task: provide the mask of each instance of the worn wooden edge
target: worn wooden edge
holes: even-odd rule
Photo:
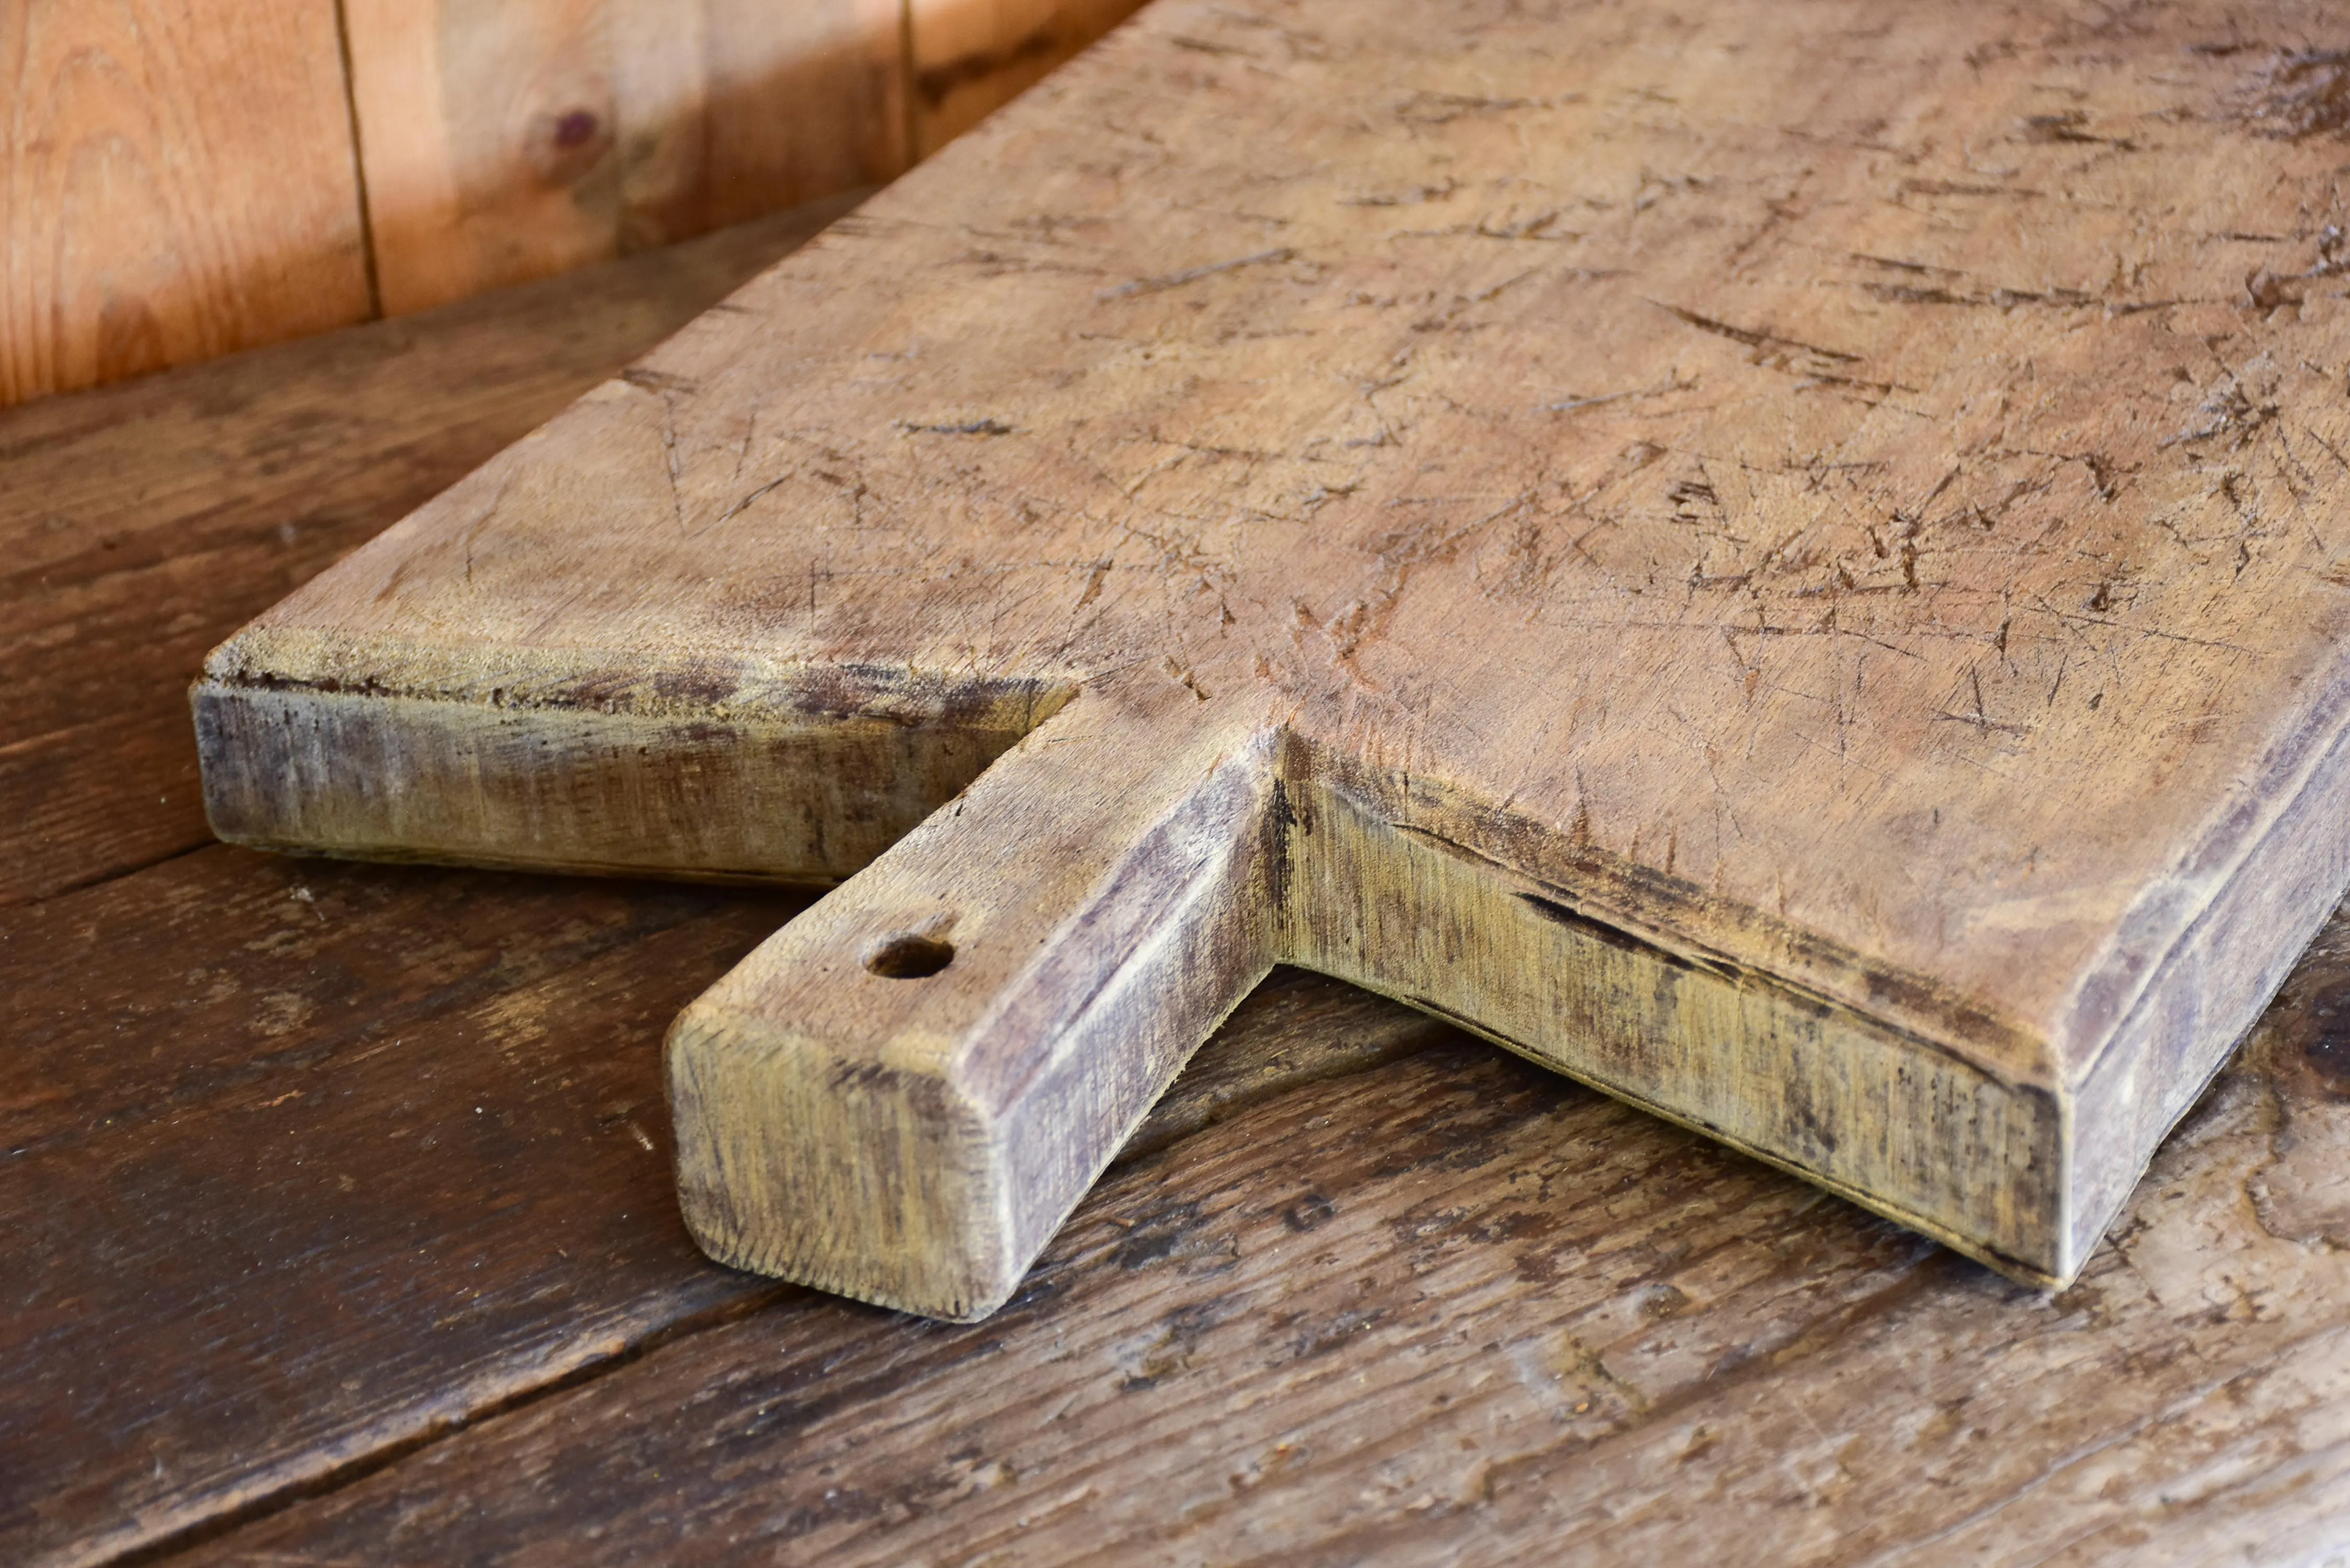
[[[1640,1019],[1593,1037],[1734,1053],[1719,1069],[1661,1091],[1652,1075],[1678,1065],[1663,1052],[1644,1070],[1592,1071],[1590,1057],[1549,1050],[1538,1028],[1516,1033],[1440,1002],[1437,1012],[1528,1056],[1801,1175],[2022,1281],[2061,1289],[2079,1274],[2168,1134],[2221,1070],[2350,884],[2350,722],[2341,693],[2327,684],[2306,712],[2284,717],[2278,743],[2179,860],[2186,871],[2145,891],[2080,993],[2089,1001],[2045,1036],[1914,977],[1859,968],[1846,971],[1887,1006],[1854,1007],[1847,985],[1812,988],[1781,971],[1817,973],[1846,955],[1816,952],[1759,910],[1720,910],[1697,889],[1659,899],[1653,872],[1617,867],[1587,851],[1544,856],[1541,836],[1425,779],[1384,779],[1341,758],[1321,758],[1308,769],[1339,806],[1521,885],[1520,898],[1541,915],[1655,943],[1659,963],[1794,1005],[1775,1027],[1688,1030],[1646,983],[1617,993],[1639,999]],[[1966,1099],[2036,1129],[1996,1160],[1969,1151],[1970,1116],[1898,1158],[1880,1147],[1872,1162],[1841,1141],[1854,1127],[1927,1127]],[[1908,1113],[1830,1115],[1794,1096],[1800,1085],[1856,1095],[1863,1084],[1803,1068],[1799,1045],[1812,1014],[1834,1021],[1835,1054],[1877,1066],[1867,1092],[1905,1097]],[[2126,967],[2136,983],[2124,1015],[2100,1024],[2099,984],[2133,939],[2143,950]],[[1935,1178],[1941,1163],[1996,1173],[1972,1192],[1951,1194]],[[1423,1005],[1383,982],[1378,965],[1335,965],[1297,961]],[[1474,990],[1494,998],[1542,967],[1503,962]],[[1742,941],[1697,935],[1731,930],[1777,957],[1765,967],[1738,955]],[[1492,899],[1487,929],[1526,925],[1523,912]],[[1573,967],[1603,975],[1609,961],[1586,942]],[[2075,1024],[2103,1033],[2080,1047],[2063,1033]],[[1376,883],[1379,857],[1357,855]]]
[[[1279,857],[1255,896],[1283,933],[1265,959],[1316,969],[1419,1006],[1592,1085],[1812,1179],[2025,1282],[2059,1287],[2075,1275],[2157,1147],[2266,1002],[2301,942],[2253,956],[2279,929],[2304,940],[2350,881],[2350,850],[2328,826],[2350,804],[2342,741],[2293,754],[2301,786],[2198,886],[2208,896],[2078,1081],[2049,1038],[1918,977],[1887,972],[1764,916],[1610,863],[1426,778],[1375,771],[1280,723],[1264,735]],[[711,665],[614,681],[619,652],[485,659],[258,628],[223,647],[193,694],[212,822],[231,841],[368,857],[809,882],[853,877],[1060,711],[1072,686],[1039,678],[979,683],[942,671]],[[743,1092],[767,1131],[733,1133],[688,1205],[713,1257],[887,1304],[967,1318],[1006,1298],[1051,1229],[984,1220],[999,1211],[1061,1217],[1149,1104],[1122,1102],[1089,1157],[1035,1183],[922,1198],[924,1245],[958,1252],[956,1212],[972,1255],[924,1285],[875,1272],[895,1243],[837,1255],[776,1217],[793,1205],[714,1196],[725,1184],[759,1185],[775,1128],[819,1125],[818,1093],[776,1064],[805,1049],[812,1084],[851,1071],[789,1033],[707,1012],[672,1037],[673,1059],[708,1063],[735,1041],[778,1079]],[[948,1115],[949,1093],[934,1107],[949,1155],[1010,1180],[1003,1122]],[[708,1117],[723,1095],[679,1068],[681,1124]],[[1163,1083],[1241,992],[1186,1020]],[[847,1147],[899,1147],[914,1122],[868,1127]],[[431,698],[386,691],[385,670],[432,674]],[[858,1211],[837,1150],[824,1207]]]
[[[2069,1279],[2064,1097],[2042,1078],[1990,1073],[1941,1044],[1757,973],[1661,945],[1565,901],[1575,894],[1407,830],[1347,792],[1357,774],[1268,735],[1292,774],[1263,827],[1281,840],[1261,898],[1283,914],[1278,958],[1396,996],[1595,1085],[1804,1176],[2022,1279],[2044,1285]],[[702,1137],[681,1190],[696,1236],[722,1261],[902,1308],[963,1319],[993,1310],[1150,1101],[1139,1096],[1092,1157],[1049,1182],[1050,1224],[1006,1221],[1009,1124],[979,1114],[948,1075],[890,1079],[911,1101],[882,1106],[840,1092],[858,1061],[712,1002],[687,1012],[671,1036],[672,1093],[682,1144]],[[248,688],[199,692],[207,754],[216,824],[244,841],[332,844],[343,852],[498,858],[525,839],[441,818],[426,841],[394,815],[387,779],[440,804],[447,780],[513,776],[515,790],[544,784],[558,801],[621,799],[634,867],[650,868],[722,812],[660,793],[679,753],[658,727],[682,722],[545,707],[494,711],[479,705]],[[844,757],[856,727],[795,715],[792,734],[826,739],[741,787],[740,798],[765,801],[770,828]],[[897,1180],[868,1191],[855,1162],[920,1145],[920,1162],[987,1172],[978,1187],[934,1191]],[[815,861],[806,836],[734,863],[784,877],[852,874],[855,864]],[[556,837],[543,807],[527,815],[549,860],[592,870],[581,850],[609,842],[610,826],[581,823],[577,839]],[[1210,1032],[1238,993],[1191,1018],[1162,1078]],[[880,825],[907,830],[977,769]],[[338,724],[370,725],[388,713],[406,716],[390,732],[359,744]],[[305,738],[274,753],[244,727],[255,723]],[[888,1273],[917,1256],[955,1262],[939,1275]],[[1995,1173],[1954,1193],[1943,1177],[1955,1168]],[[805,1217],[832,1213],[862,1250]],[[240,801],[282,814],[259,832]],[[739,760],[756,743],[729,735],[718,751]],[[648,769],[623,788],[582,784]],[[1431,940],[1446,950],[1440,962],[1415,950]],[[823,1147],[789,1146],[823,1127]],[[715,863],[698,855],[682,868],[707,873]]]
[[[1814,1164],[1804,1163],[1741,1134],[1735,1127],[1710,1120],[1564,1058],[1558,1051],[1509,1036],[1420,999],[1384,990],[1367,981],[1351,982],[1430,1013],[1453,1026],[1633,1107],[1723,1145],[1775,1169],[1799,1179],[1918,1233],[2015,1282],[2050,1291],[2062,1291],[2078,1277],[2080,1262],[2059,1272],[1984,1241],[1952,1226],[1929,1207],[1913,1207],[1887,1197],[1882,1189],[1859,1186]]]
[[[624,649],[480,649],[263,622],[241,631],[212,653],[193,691],[208,791],[222,837],[266,847],[322,846],[328,800],[369,800],[366,778],[286,774],[285,758],[256,773],[247,757],[261,737],[229,734],[223,703],[285,705],[265,727],[290,738],[307,726],[346,726],[370,703],[400,710],[382,724],[373,777],[406,745],[435,756],[431,778],[477,794],[475,753],[540,749],[597,796],[631,803],[575,845],[513,860],[512,840],[496,837],[478,811],[432,823],[429,802],[369,802],[332,841],[338,852],[376,858],[411,858],[429,834],[433,858],[563,869],[807,876],[808,850],[785,845],[772,865],[747,849],[723,864],[696,841],[703,825],[664,794],[671,765],[659,752],[635,752],[664,723],[692,766],[708,767],[757,741],[848,736],[868,722],[967,737],[993,756],[1047,721],[1087,681],[1082,670],[997,675],[889,666],[822,667],[723,654],[669,669]],[[2053,1085],[2057,1077],[2044,1034],[1928,978],[1898,971],[1761,910],[1714,897],[1695,885],[1562,839],[1555,830],[1464,795],[1430,776],[1372,769],[1301,734],[1294,762],[1370,802],[1399,832],[1430,836],[1572,897],[1588,919],[1639,933],[1664,951],[1761,976],[1938,1044],[2000,1076]],[[913,774],[903,808],[935,809],[978,774],[955,764]],[[920,817],[900,814],[899,835],[846,842],[815,875],[827,881],[855,872]],[[843,745],[852,795],[892,786],[889,774],[857,769]],[[827,791],[823,777],[791,775],[769,805]],[[632,845],[621,857],[597,847],[604,833]],[[326,764],[317,742],[303,742],[313,767]],[[598,750],[594,732],[608,726],[620,737]]]
[[[2258,908],[2300,936],[2289,951],[2252,969],[2269,975],[2271,962],[2289,963],[2350,885],[2350,846],[2327,838],[2323,815],[2339,823],[2350,803],[2350,650],[2329,649],[2294,687],[2295,705],[2276,716],[2268,744],[2241,768],[2226,795],[2214,803],[2199,832],[2178,850],[2167,873],[2138,890],[2101,950],[2083,972],[2049,1034],[2069,1079],[2085,1083],[2131,1030],[2133,1018],[2150,1003],[2160,1010],[2177,1005],[2158,1000],[2183,968],[2182,958],[2207,942],[2213,923],[2229,923],[2231,909]],[[2301,874],[2313,857],[2340,877],[2324,893]],[[2242,1017],[2247,1027],[2285,971],[2278,969]],[[2282,870],[2294,895],[2282,902],[2269,885]]]
[[[987,1315],[1011,1293],[1025,1262],[1011,1258],[1011,1196],[1003,1179],[995,1129],[944,1073],[894,1070],[804,1033],[771,1029],[705,1001],[681,1012],[666,1039],[670,1106],[678,1137],[678,1200],[688,1229],[706,1254],[728,1266],[942,1320],[970,1322]],[[908,1238],[933,1213],[953,1215],[956,1229],[948,1245],[914,1245]]]
[[[2189,1112],[2284,983],[2298,959],[2350,888],[2350,726],[2317,734],[2307,751],[2300,784],[2241,837],[2226,872],[2168,949],[2101,1050],[2072,1083],[2069,1114],[2091,1127],[2122,1128],[2121,1154],[2074,1172],[2069,1183],[2078,1194],[2068,1244],[2075,1269],[2095,1246],[2168,1133]],[[2067,1146],[2086,1149],[2091,1146],[2075,1135]]]
[[[992,673],[891,662],[818,663],[735,649],[716,649],[682,660],[663,659],[648,649],[577,646],[556,649],[452,644],[412,635],[363,634],[276,622],[274,613],[224,641],[205,659],[202,681],[212,686],[321,695],[380,696],[481,707],[511,713],[621,713],[648,718],[749,720],[817,725],[858,719],[1027,730],[1041,724],[1073,696],[1080,682],[1068,672]],[[403,538],[389,532],[338,566],[338,572],[368,573],[388,564],[397,574]],[[463,483],[481,484],[485,472],[478,471]]]
[[[1409,833],[1308,770],[1285,790],[1292,891],[1284,911],[1283,958],[1419,1006],[1534,1061],[1804,1177],[2028,1282],[2051,1285],[2070,1277],[2062,1251],[2065,1126],[2063,1098],[2047,1084],[1999,1077],[1933,1042],[1748,971],[1699,962],[1579,913],[1547,887]],[[1954,1186],[1951,1170],[1976,1174]]]
[[[1054,1158],[1018,1172],[1008,1106],[974,1112],[949,1068],[894,1084],[922,1102],[847,1111],[840,1090],[874,1050],[840,1056],[712,998],[682,1017],[670,1044],[686,1208],[696,1236],[720,1260],[908,1310],[968,1319],[997,1305],[1176,1069],[1271,961],[1292,961],[1390,994],[1808,1178],[2027,1282],[2060,1284],[2078,1268],[2066,1175],[2074,1140],[2066,1091],[2042,1072],[1993,1071],[1966,1050],[1625,922],[1617,907],[1451,844],[1421,790],[1414,824],[1358,797],[1363,774],[1278,728],[1263,734],[1268,803],[1249,831],[1280,846],[1253,897],[1278,925],[1280,944],[1212,1001],[1185,1012],[1142,1093],[1120,1096],[1083,1158]],[[1015,738],[1008,723],[922,769],[903,746],[950,728],[796,712],[775,731],[544,703],[518,708],[265,684],[247,666],[197,689],[209,809],[224,837],[353,854],[512,862],[521,843],[536,867],[745,873],[790,879],[849,877],[972,782]],[[909,1158],[985,1172],[951,1193],[894,1179],[867,1191],[853,1161]],[[1020,1134],[1037,1151],[1067,1139],[1065,1130]],[[823,1127],[824,1151],[790,1145]],[[740,823],[761,836],[712,844]],[[1951,1169],[1990,1173],[1953,1188]],[[1097,1095],[1079,1126],[1106,1115]],[[841,1215],[839,1235],[810,1217]]]
[[[1038,693],[1025,689],[918,723],[887,709],[821,715],[750,705],[727,717],[369,695],[206,676],[191,692],[208,822],[224,842],[374,859],[434,861],[565,872],[681,875],[708,879],[831,883],[866,865],[969,783],[1034,725]]]
[[[669,1051],[681,1208],[695,1236],[721,1260],[881,1304],[958,1322],[985,1317],[1012,1296],[1032,1263],[1193,1054],[1273,967],[1258,880],[1272,749],[1263,734],[1159,749],[1137,743],[1155,718],[1088,696],[1041,730],[941,814],[765,944],[680,1016]]]
[[[1930,976],[1909,972],[1752,905],[1718,896],[1694,882],[1619,857],[1461,788],[1439,775],[1370,765],[1309,732],[1301,732],[1284,774],[1308,788],[1345,798],[1378,826],[1506,877],[1560,904],[1566,914],[1636,935],[1663,956],[1721,974],[1778,988],[1818,1006],[1840,1008],[2005,1081],[2053,1088],[2062,1077],[2044,1031]]]

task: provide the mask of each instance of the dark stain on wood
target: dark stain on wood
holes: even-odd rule
[[[2340,133],[2350,127],[2350,50],[2317,49],[2282,54],[2255,80],[2245,119],[2260,133],[2292,140]]]
[[[918,70],[914,77],[916,90],[932,109],[939,108],[957,88],[989,79],[1014,67],[1052,57],[1063,51],[1065,45],[1058,29],[1049,25],[1030,31],[1006,47],[978,51]]]

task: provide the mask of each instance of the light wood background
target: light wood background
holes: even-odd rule
[[[452,299],[675,241],[816,198],[887,180],[961,133],[1122,18],[1139,0],[0,0],[0,405],[79,388]]]

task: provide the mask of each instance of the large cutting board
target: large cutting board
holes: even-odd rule
[[[2317,7],[1688,4],[1670,7],[1385,0],[1160,1],[1108,42],[221,648],[194,694],[213,819],[224,837],[284,848],[588,870],[847,880],[691,1008],[670,1042],[685,1215],[718,1258],[939,1316],[991,1310],[1192,1049],[1271,964],[1298,962],[1392,993],[1803,1174],[2029,1281],[2064,1282],[2350,877],[2343,628],[2350,603],[2350,247],[2338,232],[2350,67]]]

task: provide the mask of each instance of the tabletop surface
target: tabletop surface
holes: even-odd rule
[[[1279,972],[1206,1049],[1001,1315],[969,1327],[918,1321],[718,1269],[691,1248],[671,1195],[658,1039],[675,1010],[804,904],[802,896],[269,858],[211,843],[197,805],[184,687],[219,637],[591,387],[805,234],[821,213],[479,302],[16,410],[0,419],[0,1556],[9,1561],[734,1563],[1670,1561],[1710,1551],[1783,1563],[2312,1561],[2350,1529],[2350,925],[2329,925],[2242,1052],[2173,1137],[2077,1285],[2058,1296],[2025,1290],[1806,1186],[1335,981]]]

